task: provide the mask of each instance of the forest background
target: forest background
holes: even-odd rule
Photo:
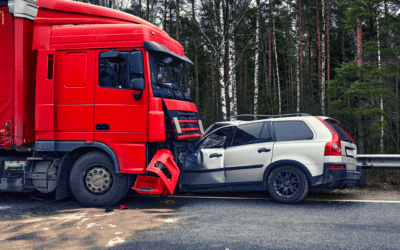
[[[88,3],[104,6],[133,14],[157,25],[182,44],[187,56],[195,63],[190,69],[191,87],[191,95],[198,108],[200,116],[205,127],[222,119],[239,114],[275,115],[293,113],[307,113],[312,115],[327,116],[337,119],[342,127],[356,140],[359,154],[400,154],[399,80],[400,76],[400,0],[299,0],[295,1],[269,0],[130,0],[79,0]]]

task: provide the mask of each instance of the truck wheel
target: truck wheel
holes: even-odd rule
[[[75,198],[81,203],[86,206],[99,207],[112,206],[121,200],[126,194],[129,188],[129,180],[128,176],[121,176],[115,173],[115,170],[113,162],[107,154],[100,152],[90,152],[80,157],[73,166],[70,175],[70,184],[71,190]]]
[[[304,200],[307,195],[309,191],[309,187],[308,182],[304,173],[301,169],[293,166],[281,166],[276,168],[272,171],[268,177],[267,184],[267,188],[272,198],[276,201],[282,203],[298,203]]]

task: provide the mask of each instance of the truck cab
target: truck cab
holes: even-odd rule
[[[56,191],[58,199],[67,196],[71,191],[78,200],[87,206],[103,206],[118,202],[132,185],[137,192],[147,194],[173,194],[180,172],[177,156],[186,146],[187,140],[199,138],[204,133],[197,109],[190,97],[187,65],[192,63],[185,55],[181,45],[158,27],[132,15],[88,4],[64,0],[43,1],[0,0],[2,48],[10,48],[0,52],[2,72],[0,81],[6,91],[4,97],[0,98],[0,146],[2,150],[0,191],[27,191],[35,189],[44,192]],[[28,152],[29,157],[21,157],[20,161],[11,161],[5,150],[14,150]],[[99,159],[106,163],[103,167]]]

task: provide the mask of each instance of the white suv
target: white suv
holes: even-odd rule
[[[191,147],[188,153],[180,157],[183,165],[180,181],[180,188],[183,192],[238,191],[268,190],[273,199],[279,202],[288,203],[294,203],[301,202],[307,195],[310,188],[325,188],[330,189],[351,187],[355,186],[360,177],[360,170],[356,165],[357,148],[351,136],[339,126],[337,121],[328,117],[321,117],[304,114],[290,114],[278,116],[270,116],[266,119],[251,121],[224,121],[213,124],[204,134],[200,140]]]

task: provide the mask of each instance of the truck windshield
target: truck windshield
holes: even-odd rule
[[[153,93],[155,97],[159,97],[164,98],[181,100],[192,101],[188,90],[188,86],[190,85],[187,66],[186,62],[182,61],[177,58],[170,56],[160,52],[153,51],[149,51],[150,57],[150,61],[151,81],[153,89]]]

